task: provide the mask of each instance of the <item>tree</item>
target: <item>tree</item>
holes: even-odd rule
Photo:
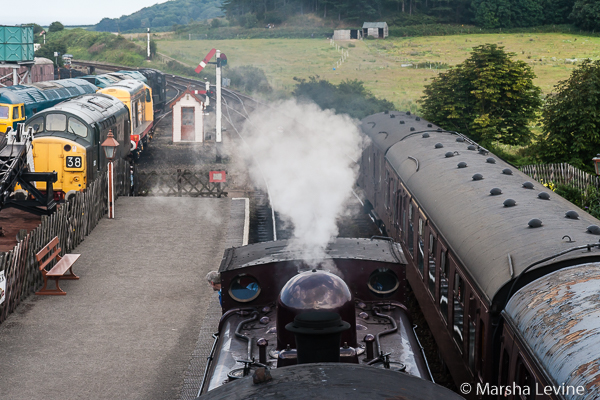
[[[554,87],[554,92],[548,96],[542,114],[544,138],[539,144],[538,154],[544,162],[567,162],[581,169],[590,171],[593,169],[591,160],[600,150],[600,60],[592,61],[588,59],[584,61],[575,69],[567,80],[561,81]]]
[[[533,84],[535,75],[530,67],[522,61],[512,61],[513,53],[507,53],[495,44],[485,44],[474,48],[470,58],[445,73],[440,73],[424,90],[424,95],[421,101],[424,118],[447,129],[459,131],[484,145],[488,145],[496,141],[512,145],[525,145],[530,143],[533,135],[528,126],[541,106],[540,89]]]
[[[569,17],[574,23],[574,24],[583,29],[592,30],[600,29],[600,3],[596,0],[576,0],[572,12]]]
[[[58,21],[54,21],[56,22],[51,23],[48,30],[51,33],[60,31],[64,29],[64,25]]]

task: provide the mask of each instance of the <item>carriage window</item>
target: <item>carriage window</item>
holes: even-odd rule
[[[469,324],[469,341],[468,345],[469,355],[468,353],[469,365],[471,371],[474,371],[475,367],[475,350],[476,328],[476,322],[474,321],[470,321]]]
[[[414,233],[412,217],[413,213],[413,205],[409,203],[408,212],[408,231],[407,244],[411,257],[414,257]]]
[[[43,132],[44,130],[44,118],[42,117],[38,117],[28,123],[27,122],[26,129],[30,127],[32,127],[33,131],[33,133]]]
[[[441,312],[444,319],[447,323],[448,317],[448,295],[449,285],[447,277],[447,251],[442,251],[440,257],[440,296],[439,303]]]
[[[534,381],[532,376],[523,362],[519,357],[517,364],[517,385],[521,390],[521,394],[517,390],[515,398],[520,398],[523,400],[535,399]],[[527,386],[530,390],[524,390]]]
[[[464,336],[464,282],[460,275],[455,271],[454,279],[453,302],[454,306],[453,311],[454,316],[453,319],[453,329],[454,337],[462,351],[463,338]]]
[[[9,114],[9,107],[7,106],[0,106],[0,118],[3,119],[7,119]]]
[[[436,251],[436,240],[433,234],[430,232],[429,238],[428,261],[429,259],[428,266],[428,284],[429,290],[434,300],[435,300],[436,280],[436,261],[435,257]]]
[[[479,337],[478,348],[478,369],[481,373],[483,371],[484,359],[485,361],[484,352],[485,330],[485,326],[483,321],[481,318],[480,321]]]
[[[62,114],[48,114],[46,118],[46,127],[48,131],[66,131],[66,119],[67,121],[66,115]]]
[[[76,134],[78,136],[86,138],[88,134],[88,131],[86,125],[76,119],[71,117],[70,119],[69,117],[69,123],[68,132]]]
[[[510,363],[510,358],[507,350],[505,349],[504,349],[502,358],[501,367],[500,382],[499,382],[501,386],[506,386],[507,382],[508,382],[508,378]]]
[[[422,277],[424,274],[424,242],[421,236],[419,236],[418,241],[417,267],[419,271]]]

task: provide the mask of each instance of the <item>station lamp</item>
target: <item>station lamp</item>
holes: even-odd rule
[[[104,149],[105,155],[108,161],[108,218],[110,219],[114,218],[114,178],[113,159],[115,158],[117,149],[119,145],[119,141],[115,140],[111,129],[109,131],[107,138],[101,145]]]

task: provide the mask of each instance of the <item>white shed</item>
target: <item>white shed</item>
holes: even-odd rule
[[[375,38],[385,38],[389,36],[388,27],[387,22],[365,22],[362,27],[363,37],[373,36]]]
[[[179,97],[174,100],[171,106],[172,110],[173,129],[172,134],[172,140],[174,143],[179,142],[203,142],[204,138],[203,123],[203,115],[205,107],[203,95],[207,92],[203,90],[192,90],[188,87]]]
[[[361,29],[346,29],[342,30],[334,30],[333,40],[344,40],[361,39],[362,37],[362,33]]]

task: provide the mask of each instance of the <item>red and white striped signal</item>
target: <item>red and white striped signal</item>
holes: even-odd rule
[[[212,48],[207,55],[199,64],[196,68],[195,71],[196,73],[200,73],[206,66],[210,60],[215,54],[216,53],[216,49]]]

